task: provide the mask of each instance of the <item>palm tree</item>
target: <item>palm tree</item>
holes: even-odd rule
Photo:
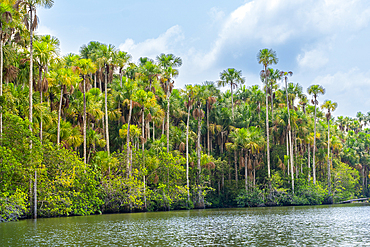
[[[191,85],[185,85],[185,98],[186,96],[185,102],[185,106],[187,110],[187,116],[186,135],[186,171],[187,189],[188,201],[190,201],[189,184],[189,128],[190,116],[190,112],[193,106],[195,94],[194,96],[194,87]]]
[[[96,69],[95,64],[89,59],[82,59],[77,61],[75,69],[82,75],[83,81],[83,86],[82,86],[84,106],[83,121],[83,126],[84,146],[83,148],[84,152],[84,161],[86,164],[87,152],[86,147],[87,143],[86,138],[86,93],[87,89],[86,80],[86,75],[90,74],[91,73],[95,73]]]
[[[10,30],[12,20],[12,16],[13,8],[5,3],[3,5],[3,2],[0,6],[0,97],[4,96],[3,95],[3,67],[4,63],[3,52],[3,41],[6,37],[8,35],[6,35]],[[3,125],[2,120],[2,109],[0,106],[0,140],[2,137],[3,128],[2,125]]]
[[[160,68],[161,68],[162,72],[162,76],[161,80],[162,86],[165,92],[167,101],[167,152],[169,152],[169,117],[170,101],[170,97],[174,85],[174,81],[172,79],[173,77],[177,77],[179,73],[179,72],[176,68],[181,66],[182,64],[182,59],[179,57],[177,57],[172,54],[167,54],[163,54],[163,53],[156,57],[156,59]]]
[[[126,155],[127,161],[127,167],[126,165],[127,177],[131,176],[130,172],[130,165],[131,167],[130,158],[130,126],[132,113],[133,103],[133,97],[135,94],[137,87],[137,85],[132,78],[128,78],[124,84],[124,93],[125,97],[128,102],[129,106],[129,113],[127,121],[127,130],[126,139],[127,157]]]
[[[35,59],[38,65],[39,69],[39,76],[38,81],[37,88],[40,92],[40,102],[42,105],[43,99],[43,92],[47,93],[48,86],[48,82],[45,76],[48,70],[48,65],[54,57],[58,56],[58,48],[59,42],[56,38],[52,38],[48,35],[38,40],[35,41],[34,46]],[[42,116],[40,118],[40,140],[42,144],[43,125]],[[42,77],[43,71],[44,73],[44,77]]]
[[[320,94],[325,94],[325,90],[322,86],[318,85],[311,85],[308,89],[308,94],[313,96],[312,103],[313,103],[315,107],[314,114],[314,134],[313,153],[313,183],[316,184],[316,166],[315,162],[316,152],[316,107],[318,104],[318,102],[317,98],[319,95]]]
[[[37,30],[38,22],[38,18],[36,14],[36,8],[40,6],[48,9],[52,7],[54,3],[54,0],[19,0],[15,3],[14,7],[18,12],[20,7],[27,13],[25,17],[26,26],[30,32],[30,61],[29,84],[29,119],[30,123],[29,128],[32,133],[32,111],[33,105],[32,98],[33,92],[32,94],[33,78],[33,31]],[[35,218],[37,218],[36,207],[35,209]],[[32,141],[30,144],[30,148],[32,148]],[[37,206],[35,202],[35,207]]]
[[[290,159],[291,171],[292,189],[293,194],[294,192],[294,171],[293,169],[294,165],[293,152],[292,137],[291,132],[290,113],[290,108],[288,96],[288,89],[287,80],[288,76],[292,76],[293,74],[294,73],[290,71],[288,72],[281,71],[280,74],[283,78],[284,77],[285,84],[286,100],[288,116],[288,134],[289,142],[290,150],[289,148],[290,154]]]
[[[122,51],[118,51],[116,54],[115,58],[115,62],[119,68],[120,84],[121,88],[122,86],[122,79],[124,72],[124,67],[128,64],[132,57],[131,55],[126,52]]]
[[[269,71],[267,67],[271,64],[277,64],[278,60],[276,53],[276,52],[271,49],[261,49],[257,55],[257,59],[259,64],[263,64],[264,68],[265,69],[261,71],[261,75],[264,79],[266,88],[266,125],[267,145],[267,156],[268,176],[269,181],[271,176],[270,167],[270,156],[269,135],[269,128],[268,107],[268,96],[267,92],[268,84]]]
[[[107,96],[107,94],[108,89],[107,88],[107,84],[113,80],[114,63],[115,61],[116,48],[112,45],[111,44],[109,45],[102,45],[98,48],[100,48],[97,52],[99,57],[97,60],[98,65],[99,64],[103,64],[105,69],[105,80],[104,78],[105,84],[105,90],[104,88],[105,96],[105,134],[107,146],[107,151],[109,156],[110,152],[109,135],[108,107]]]
[[[239,71],[234,69],[235,68],[228,68],[227,70],[223,70],[220,74],[220,79],[218,82],[218,86],[223,86],[230,85],[231,89],[231,93],[232,111],[232,118],[234,121],[234,112],[233,93],[233,89],[238,87],[239,84],[243,84],[245,83],[245,79],[246,78],[242,77],[242,72],[240,69]]]
[[[329,197],[331,194],[331,180],[330,161],[330,126],[331,112],[337,109],[337,103],[327,99],[321,107],[323,109],[327,109],[328,111],[326,115],[328,127],[328,145],[327,143],[328,149],[328,156],[327,160],[328,170],[328,191]]]
[[[141,116],[142,122],[142,134],[141,138],[143,163],[143,169],[145,170],[144,146],[145,142],[145,110],[156,103],[156,99],[153,93],[151,92],[147,92],[141,89],[142,90],[137,91],[134,97],[135,97],[135,101],[141,105],[142,117]],[[146,187],[146,177],[144,173],[143,177],[144,187],[144,206],[146,210],[146,197],[145,193]]]

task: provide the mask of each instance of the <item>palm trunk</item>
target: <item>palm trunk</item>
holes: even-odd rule
[[[287,77],[285,77],[285,81],[286,97],[287,104],[288,118],[288,133],[289,137],[290,155],[291,174],[292,186],[292,191],[294,194],[294,162],[293,153],[292,138],[291,129],[290,116],[290,112],[288,99],[287,84]]]
[[[245,188],[247,192],[248,190],[248,165],[247,160],[248,162],[247,158],[248,150],[245,150],[245,163],[244,161],[245,165]]]
[[[106,70],[105,77],[105,119],[106,125],[105,123],[106,134],[106,138],[107,150],[108,156],[110,155],[109,134],[109,126],[108,117],[107,100],[107,85],[108,81],[107,78],[108,70]]]
[[[39,70],[39,82],[40,98],[40,103],[41,105],[43,101],[42,92],[42,68],[40,65]],[[43,125],[42,116],[42,112],[41,110],[40,123],[40,131],[39,135],[41,144],[42,144],[42,139],[43,135],[42,131]]]
[[[289,147],[289,143],[288,130],[286,133],[286,156],[289,157],[289,151],[290,153]],[[289,177],[290,173],[290,163],[288,158],[287,163],[287,174]]]
[[[189,145],[188,141],[189,143],[188,137],[189,139],[189,130],[190,106],[188,109],[187,121],[186,132],[186,174],[187,186],[187,190],[188,202],[190,201],[189,184]],[[154,126],[153,127],[154,129]]]
[[[129,115],[127,123],[128,123],[127,132],[127,164],[126,168],[127,172],[127,177],[130,177],[130,159],[130,126],[132,110],[132,99],[130,99]]]
[[[266,84],[266,125],[267,143],[267,157],[268,175],[269,185],[271,185],[270,176],[271,178],[270,169],[270,153],[269,136],[269,126],[268,109],[268,102],[267,85],[267,79],[265,76]],[[266,70],[268,68],[265,68],[265,72]]]
[[[3,93],[3,47],[2,34],[1,32],[0,39],[0,97],[2,97]],[[0,105],[0,141],[2,141],[3,125],[2,107]]]
[[[142,151],[143,167],[145,172],[145,163],[144,150],[144,146],[145,132],[144,134],[145,126],[145,118],[144,120],[145,114],[145,107],[143,107],[142,114]],[[146,201],[146,180],[145,175],[143,175],[144,191],[144,206],[145,210],[147,208]]]
[[[33,130],[32,126],[33,118],[33,101],[32,97],[33,93],[32,88],[33,90],[33,32],[32,28],[33,24],[32,20],[33,16],[33,12],[31,6],[30,9],[30,63],[29,82],[29,120],[30,124],[29,125],[29,129],[32,135]],[[32,149],[32,140],[30,140],[30,149]],[[35,210],[35,218],[37,218],[37,210]]]
[[[238,175],[237,160],[237,152],[238,151],[234,150],[234,159],[235,175],[235,180],[236,188],[238,188]]]
[[[58,111],[58,120],[57,135],[57,145],[61,144],[60,143],[60,130],[61,110],[62,102],[63,94],[63,90],[64,86],[62,84],[61,86],[61,90],[60,99]]]
[[[310,144],[308,144],[308,180],[309,182],[311,178],[311,174],[310,159],[311,155],[310,154]]]
[[[314,105],[315,103],[314,120],[314,136],[313,153],[313,162],[312,166],[313,170],[313,183],[316,184],[316,168],[315,159],[316,153],[315,155],[316,149],[316,98],[315,96]]]
[[[198,157],[197,161],[198,175],[197,173],[198,181],[198,192],[199,206],[201,207],[203,206],[201,202],[202,202],[202,194],[200,185],[201,185],[200,177],[201,173],[201,148],[200,144],[201,138],[200,140],[201,132],[201,119],[202,118],[198,117],[198,128],[197,145],[197,157]]]
[[[153,132],[152,134],[153,138],[153,142],[155,139],[155,123],[153,120]]]
[[[208,103],[206,107],[207,109],[207,147],[208,155],[210,155],[210,144],[209,129],[209,106],[208,104],[210,103],[206,102]]]
[[[97,72],[95,72],[94,79],[94,88],[97,88]]]
[[[167,95],[167,127],[166,125],[167,133],[167,152],[168,154],[170,149],[169,136],[169,119],[170,103],[170,93],[168,90]]]
[[[84,142],[83,149],[84,155],[84,163],[86,163],[86,131],[86,94],[85,89],[86,91],[85,79],[85,75],[83,75],[83,102],[84,106],[83,119],[83,134]]]
[[[234,112],[233,97],[233,84],[231,81],[231,94],[232,108],[232,120],[234,120]]]
[[[328,148],[327,150],[328,154],[327,163],[328,167],[327,165],[328,173],[328,193],[330,198],[331,192],[331,178],[330,161],[330,120],[328,120]]]

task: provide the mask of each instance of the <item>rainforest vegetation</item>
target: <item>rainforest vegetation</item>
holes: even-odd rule
[[[38,21],[36,9],[53,7],[53,0],[4,0],[0,4],[0,222],[26,217],[49,217],[119,212],[147,211],[217,207],[236,207],[319,204],[337,202],[347,199],[369,195],[370,130],[366,128],[370,115],[358,112],[356,118],[331,116],[337,107],[335,99],[325,100],[325,90],[320,84],[304,88],[297,83],[289,82],[293,72],[278,69],[278,56],[273,49],[262,49],[256,52],[255,62],[260,64],[260,84],[247,86],[241,70],[226,68],[220,72],[218,81],[208,81],[178,89],[176,81],[183,59],[172,54],[160,54],[155,58],[142,57],[134,62],[129,54],[110,45],[94,41],[82,45],[79,54],[60,55],[58,38],[47,35],[35,35]]]

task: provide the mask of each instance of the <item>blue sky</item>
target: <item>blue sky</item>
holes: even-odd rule
[[[232,0],[227,1],[221,0],[182,1],[176,0],[107,1],[89,0],[72,1],[68,0],[56,0],[54,6],[50,10],[39,9],[40,26],[38,30],[39,34],[51,34],[61,39],[61,54],[78,53],[80,47],[92,40],[114,45],[118,48],[131,54],[135,63],[141,55],[153,58],[161,53],[172,53],[183,58],[183,65],[180,69],[180,74],[176,81],[176,87],[182,87],[186,84],[202,83],[207,80],[217,80],[221,71],[230,67],[242,70],[247,86],[261,84],[258,76],[262,66],[257,63],[256,55],[260,49],[271,48],[277,52],[279,63],[272,67],[286,71],[293,71],[292,82],[301,84],[306,92],[307,87],[313,84],[319,84],[326,88],[326,94],[320,97],[320,103],[327,99],[337,102],[339,107],[333,115],[355,116],[357,111],[370,112],[370,69],[369,62],[370,50],[369,46],[370,34],[370,1],[364,0],[256,0],[252,1]]]

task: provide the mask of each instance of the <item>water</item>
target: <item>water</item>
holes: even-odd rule
[[[0,224],[0,246],[140,246],[363,246],[370,245],[370,204],[352,204],[348,205],[316,206],[234,209],[220,209],[181,211],[125,214],[104,215],[77,217],[30,220]]]

